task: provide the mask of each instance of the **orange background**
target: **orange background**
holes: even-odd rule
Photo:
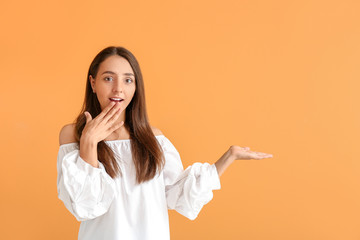
[[[274,154],[274,158],[257,161],[236,161],[221,177],[222,189],[214,192],[214,199],[205,207],[194,222],[170,210],[171,240],[192,239],[298,240],[303,239],[351,240],[360,238],[360,166],[359,159],[360,113],[359,109],[360,17],[360,4],[358,0],[320,1],[309,0],[293,1],[278,0],[222,1],[43,1],[29,1],[1,1],[0,6],[1,42],[0,46],[1,90],[1,143],[2,163],[0,169],[1,203],[1,239],[77,239],[79,224],[57,197],[56,184],[56,160],[58,148],[58,135],[62,126],[73,121],[80,109],[83,100],[87,70],[94,56],[102,49],[110,45],[119,45],[128,48],[137,57],[144,75],[148,112],[152,125],[158,127],[173,143],[180,153],[184,167],[196,162],[215,162],[230,145],[248,146],[253,150]]]

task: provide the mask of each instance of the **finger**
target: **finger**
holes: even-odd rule
[[[112,125],[119,117],[121,113],[124,109],[120,108],[118,109],[117,109],[115,113],[112,113],[112,116],[108,119],[107,124],[108,124]],[[107,118],[106,116],[104,119],[104,121],[106,117]]]
[[[257,153],[257,156],[261,158],[269,158],[273,156],[271,154],[261,153]]]
[[[112,133],[113,132],[124,125],[124,121],[120,121],[122,122],[115,124],[111,127],[109,128],[109,132]]]
[[[252,152],[247,152],[248,154],[249,159],[262,159],[263,157],[259,152],[255,152],[251,151]]]
[[[262,155],[267,153],[265,153],[253,151],[253,153],[255,153],[259,155]]]
[[[259,153],[260,156],[267,157],[273,157],[273,155],[272,154],[264,153]]]
[[[104,116],[103,121],[105,121],[105,123],[109,123],[110,119],[114,119],[115,116],[115,120],[117,119],[120,114],[117,114],[121,108],[119,103],[115,103],[117,104]]]
[[[84,112],[86,119],[86,124],[90,122],[92,119],[92,117],[90,113],[86,111]]]
[[[253,159],[257,159],[257,160],[262,158],[255,152],[252,152],[250,155],[251,158]]]
[[[115,104],[115,102],[111,101],[109,105],[104,108],[103,110],[97,117],[100,119],[104,118],[104,117],[112,108]]]

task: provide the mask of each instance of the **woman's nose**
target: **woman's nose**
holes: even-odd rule
[[[123,90],[123,85],[118,81],[116,81],[113,86],[113,91],[116,92],[122,92]]]

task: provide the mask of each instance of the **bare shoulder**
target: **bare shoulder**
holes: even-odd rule
[[[60,132],[59,137],[59,143],[60,145],[70,143],[76,142],[75,135],[75,124],[68,124],[64,126],[63,126]]]
[[[159,135],[163,135],[163,133],[157,128],[153,126],[151,126],[153,132],[155,136]]]

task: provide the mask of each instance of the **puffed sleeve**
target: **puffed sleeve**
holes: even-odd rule
[[[179,153],[169,139],[163,138],[162,146],[165,157],[165,164],[163,174],[165,185],[167,204],[169,209],[174,209],[181,214],[193,221],[198,215],[203,206],[209,202],[213,198],[213,194],[212,190],[216,190],[220,189],[220,180],[215,164],[201,163],[197,162],[188,167],[184,170]]]
[[[99,168],[96,168],[83,160],[79,155],[78,143],[69,143],[69,144],[60,145],[57,160],[57,184],[58,196],[63,202],[67,209],[75,216],[78,221],[84,221],[95,218],[102,215],[107,212],[116,194],[115,182],[106,172],[103,164],[99,161]]]

